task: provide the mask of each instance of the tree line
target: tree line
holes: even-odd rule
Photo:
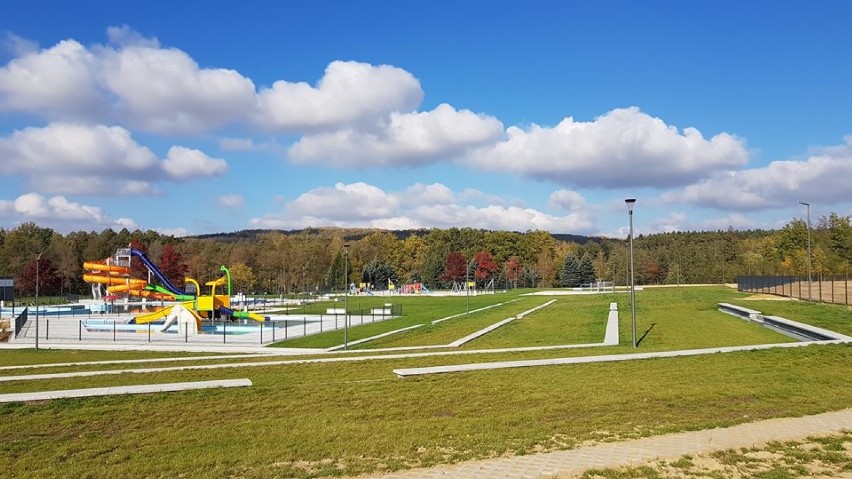
[[[133,243],[180,283],[186,275],[202,283],[220,276],[219,265],[228,265],[236,291],[273,294],[343,290],[348,284],[368,283],[378,289],[419,281],[433,289],[451,288],[455,284],[470,281],[481,287],[493,281],[497,288],[520,288],[574,286],[598,280],[627,284],[629,255],[627,239],[571,237],[578,241],[558,239],[544,231],[513,232],[458,228],[392,232],[380,230],[316,228],[294,232],[272,231],[248,231],[199,237],[176,238],[150,230],[59,233],[31,222],[9,229],[0,229],[0,276],[15,278],[18,295],[29,296],[35,293],[35,273],[37,269],[41,295],[89,294],[89,286],[82,281],[82,262],[107,258]],[[794,219],[779,230],[739,230],[662,233],[638,236],[633,240],[636,284],[718,283],[735,281],[739,275],[805,275],[807,270],[808,227],[802,219]],[[833,213],[811,224],[811,262],[814,275],[846,274],[852,261],[852,230],[849,217]]]

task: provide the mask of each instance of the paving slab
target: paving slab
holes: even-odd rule
[[[693,455],[728,449],[754,446],[773,441],[799,440],[810,436],[830,434],[852,429],[852,408],[844,410],[795,418],[778,418],[721,428],[670,434],[613,443],[608,443],[555,452],[478,461],[471,461],[453,465],[417,469],[360,477],[376,479],[417,479],[440,478],[491,479],[520,479],[552,477],[556,475],[574,477],[591,468],[610,468],[642,464],[654,460],[673,460],[685,455]]]
[[[806,347],[815,344],[840,344],[848,341],[834,340],[819,341],[792,343],[786,343],[725,347],[643,353],[633,353],[609,355],[603,355],[533,360],[487,362],[441,366],[414,368],[401,368],[392,371],[400,377],[434,374],[526,367],[532,367],[590,363],[625,361],[659,358],[665,358],[689,356],[780,348]]]
[[[138,385],[82,389],[62,390],[22,393],[0,394],[0,403],[37,401],[57,399],[130,394],[140,394],[214,388],[247,387],[253,384],[248,378],[241,379],[204,381],[157,384]]]

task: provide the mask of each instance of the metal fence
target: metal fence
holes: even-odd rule
[[[813,277],[809,283],[807,276],[744,276],[738,277],[738,290],[743,292],[762,293],[782,296],[817,302],[851,305],[851,300],[849,274],[842,275],[824,276],[820,275]]]
[[[29,311],[27,307],[19,315],[14,318],[14,336],[17,338],[24,325],[27,321]]]
[[[86,318],[76,318],[69,314],[38,317],[26,309],[15,320],[16,337],[34,338],[37,333],[41,341],[83,342],[88,341],[134,343],[215,343],[244,345],[265,344],[345,328],[347,316],[349,327],[396,318],[402,316],[402,304],[388,305],[384,307],[349,310],[348,316],[342,309],[327,310],[318,314],[288,315],[277,315],[269,321],[259,322],[251,321],[204,320],[201,334],[189,335],[188,328],[184,329],[172,327],[169,332],[163,331],[163,325],[153,323],[129,324],[127,320],[107,317],[103,315],[90,315]],[[33,325],[39,323],[38,333]]]

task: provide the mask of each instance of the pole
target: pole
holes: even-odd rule
[[[345,308],[344,321],[344,350],[348,350],[348,315],[349,317],[348,308],[348,298],[349,294],[348,275],[348,254],[350,245],[347,242],[344,246],[345,266],[344,275],[345,297],[344,310]]]
[[[811,257],[811,244],[810,221],[810,203],[804,202],[798,202],[802,205],[806,206],[807,216],[807,261],[808,283],[808,302],[812,301],[811,293],[812,287],[812,280]]]
[[[40,268],[40,259],[43,253],[39,253],[37,257],[36,268],[36,290],[35,307],[36,311],[35,330],[35,349],[38,350],[39,348],[39,292],[40,274],[39,276]]]
[[[630,271],[631,302],[632,324],[632,344],[633,348],[637,348],[636,337],[636,318],[635,295],[634,259],[633,252],[633,239],[634,235],[633,230],[633,206],[636,200],[634,199],[627,199],[624,201],[628,204],[629,218],[629,227]]]
[[[470,296],[469,291],[469,272],[470,260],[467,260],[466,265],[466,273],[465,280],[466,278],[465,287],[466,295],[467,309],[467,313],[465,314],[469,315],[470,311],[470,305],[469,300]]]

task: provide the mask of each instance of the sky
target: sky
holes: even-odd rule
[[[842,1],[440,1],[272,1],[230,2],[6,0],[0,10],[0,227],[8,229],[29,221],[61,232],[150,229],[179,236],[253,229],[296,229],[328,226],[396,229],[463,227],[625,237],[629,219],[624,199],[636,197],[633,219],[637,234],[673,231],[778,228],[797,218],[821,216],[852,213],[852,2]]]

